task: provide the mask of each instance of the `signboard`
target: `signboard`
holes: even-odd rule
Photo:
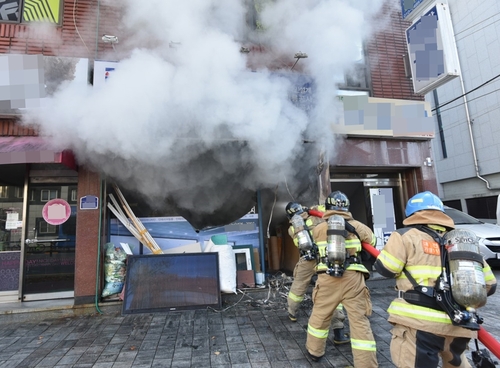
[[[259,215],[249,213],[238,220],[224,226],[210,228],[205,230],[197,231],[184,218],[179,216],[167,217],[161,217],[139,218],[161,249],[166,253],[173,249],[184,246],[190,246],[194,243],[198,243],[202,245],[214,235],[226,234],[228,243],[235,246],[244,245],[251,245],[255,248],[258,248],[260,243],[259,236]],[[110,219],[110,242],[115,244],[126,243],[129,245],[134,255],[145,254],[151,253],[147,247],[141,247],[139,241],[116,219]]]
[[[424,101],[417,101],[390,99],[375,98],[362,95],[357,96],[338,96],[343,103],[344,114],[337,124],[333,125],[332,128],[335,133],[362,136],[389,137],[403,137],[429,139],[434,137],[434,124],[429,103]]]
[[[413,23],[406,31],[406,39],[413,84],[415,94],[423,95],[435,89],[460,75],[460,69],[458,55],[455,42],[451,18],[448,6],[440,3],[435,5],[423,13],[420,18]]]
[[[28,55],[4,54],[0,56],[0,90],[0,109],[5,110],[40,107],[42,98],[46,97],[44,65],[44,59],[43,55]]]
[[[99,88],[105,85],[106,81],[110,79],[118,66],[118,62],[110,61],[94,61],[93,85],[94,88]]]
[[[21,226],[22,226],[22,221],[19,221],[19,213],[15,212],[8,212],[7,215],[6,219],[5,230],[11,230],[16,229]]]
[[[407,18],[419,5],[423,3],[424,0],[400,0],[402,12],[402,15],[403,19]]]
[[[81,210],[94,209],[98,209],[99,200],[98,197],[92,195],[88,195],[80,198],[80,208]]]
[[[54,199],[47,202],[44,206],[42,210],[42,216],[46,222],[52,225],[58,225],[62,224],[68,220],[71,215],[71,208],[69,204],[65,200],[61,199]]]

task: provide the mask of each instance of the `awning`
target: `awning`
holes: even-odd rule
[[[69,150],[60,151],[52,149],[42,137],[34,136],[10,137],[0,137],[0,165],[9,164],[32,163],[60,163],[76,171],[76,162],[73,153]]]

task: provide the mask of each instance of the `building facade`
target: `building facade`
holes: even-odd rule
[[[36,96],[6,97],[0,110],[0,207],[1,211],[0,268],[0,301],[25,301],[73,297],[75,304],[86,304],[100,301],[104,275],[103,266],[104,244],[110,241],[116,219],[107,209],[112,178],[106,177],[96,169],[80,164],[77,156],[61,147],[50,146],[38,134],[37,127],[20,124],[25,109],[43,97],[47,89],[56,89],[65,79],[55,78],[54,84],[46,84]],[[346,75],[345,83],[338,86],[340,91],[336,103],[344,109],[343,118],[331,123],[340,138],[336,158],[321,161],[318,166],[319,188],[312,196],[321,201],[332,190],[341,190],[351,197],[353,216],[375,228],[381,247],[385,236],[402,222],[405,202],[410,196],[422,190],[437,190],[435,171],[427,158],[432,157],[430,129],[416,129],[411,114],[418,117],[416,126],[428,124],[429,104],[411,91],[411,81],[405,76],[403,30],[409,24],[401,19],[400,10],[389,0],[381,13],[390,15],[388,21],[375,32],[364,47],[364,58]],[[45,74],[71,74],[80,59],[87,60],[89,82],[93,81],[94,62],[100,60],[116,60],[120,58],[113,42],[113,36],[119,32],[120,7],[95,2],[62,0],[53,3],[50,14],[23,11],[23,1],[17,1],[18,11],[0,20],[0,57],[21,57],[24,66],[37,61],[23,56],[43,57],[45,65],[54,66]],[[280,198],[258,194],[256,204],[260,222],[252,226],[260,234],[256,246],[263,271],[272,268],[265,256],[268,235],[277,235],[276,228],[282,225],[283,207],[289,198],[283,194]],[[273,225],[269,234],[264,226],[271,218],[278,219]],[[141,209],[140,201],[133,205],[138,214],[151,215]],[[121,53],[127,50],[126,33]],[[224,228],[229,232],[234,231],[235,226]],[[272,206],[277,200],[282,206]]]
[[[499,159],[500,144],[497,138],[499,130],[498,117],[500,110],[500,95],[498,88],[500,81],[499,35],[500,31],[497,21],[500,11],[498,4],[493,2],[450,0],[448,4],[453,28],[453,46],[457,52],[458,64],[460,69],[457,77],[425,95],[427,101],[431,102],[437,135],[433,143],[434,159],[438,175],[440,194],[445,203],[479,218],[488,219],[496,219],[497,198],[500,193],[500,164]]]

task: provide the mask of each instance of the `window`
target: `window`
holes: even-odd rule
[[[41,196],[40,198],[41,202],[47,202],[58,197],[58,190],[56,190],[50,189],[52,190],[47,189],[45,190],[41,190]]]
[[[77,191],[76,189],[72,189],[71,192],[70,197],[70,201],[72,202],[76,202],[77,200]]]
[[[15,197],[18,198],[23,198],[24,193],[23,193],[24,191],[22,187],[15,187]]]
[[[343,80],[338,84],[338,88],[344,90],[363,91],[369,95],[370,87],[366,62],[365,55],[364,46],[360,43],[358,46],[358,54],[352,64],[351,67],[344,71]]]
[[[57,226],[53,225],[52,225],[48,223],[42,219],[38,219],[38,235],[47,234],[55,234],[57,231]]]
[[[0,198],[8,198],[8,186],[0,186]]]
[[[56,24],[61,24],[62,12],[62,0],[5,0],[0,2],[0,23],[21,23],[40,22]]]

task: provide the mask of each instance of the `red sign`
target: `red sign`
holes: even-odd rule
[[[68,220],[71,215],[71,208],[69,204],[65,200],[61,199],[53,199],[46,203],[43,208],[42,213],[44,220],[48,223],[52,225],[58,225],[62,224]]]

